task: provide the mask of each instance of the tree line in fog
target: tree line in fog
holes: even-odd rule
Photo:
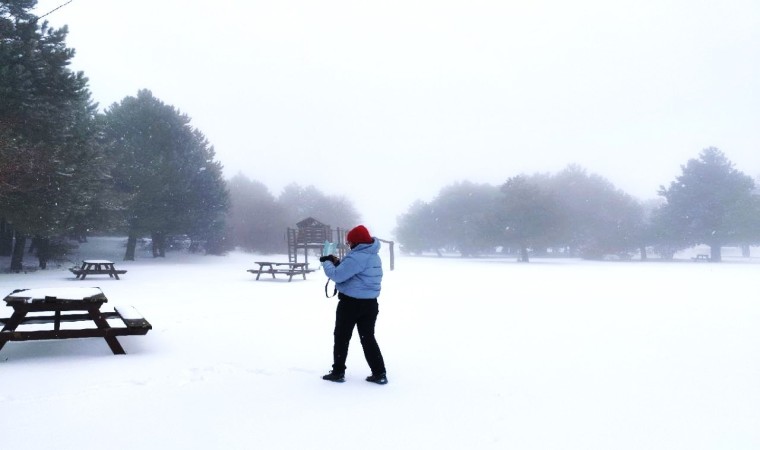
[[[528,261],[531,255],[577,256],[590,259],[639,257],[646,260],[650,253],[669,260],[677,251],[700,244],[709,245],[711,261],[721,261],[721,246],[741,246],[748,257],[749,245],[760,243],[760,198],[752,178],[737,170],[719,149],[708,148],[682,166],[682,173],[667,186],[660,186],[659,199],[642,203],[619,189],[605,179],[573,165],[555,174],[520,175],[508,179],[500,186],[463,182],[447,186],[430,202],[417,201],[399,218],[395,234],[404,250],[411,253],[454,251],[464,256],[492,253],[498,248],[505,252],[518,254],[521,260]]]

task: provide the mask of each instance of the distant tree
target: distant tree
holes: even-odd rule
[[[0,2],[0,216],[15,232],[15,243],[11,266],[12,272],[21,270],[25,243],[30,236],[38,242],[40,267],[45,267],[48,259],[55,256],[50,249],[64,247],[48,245],[49,241],[73,233],[76,228],[86,226],[94,205],[107,189],[106,162],[95,142],[97,132],[96,105],[91,101],[86,79],[82,72],[73,73],[68,66],[75,52],[65,46],[67,28],[51,29],[46,22],[39,24],[36,16],[29,12],[37,2],[18,0]]]
[[[511,178],[501,187],[502,197],[500,212],[503,218],[504,231],[507,242],[515,244],[520,249],[520,261],[529,262],[529,249],[536,246],[545,246],[553,239],[558,224],[559,212],[556,200],[546,187],[525,176],[521,175]]]
[[[654,224],[657,211],[664,202],[660,198],[655,198],[640,202],[642,215],[639,242],[640,240],[640,249],[641,259],[644,260],[648,259],[648,251],[650,248],[654,248],[655,253],[662,255],[659,248],[655,247],[656,236]]]
[[[313,217],[321,222],[326,223],[327,218],[322,217],[317,210],[317,206],[325,195],[313,185],[304,187],[296,183],[291,183],[285,186],[277,198],[277,201],[283,209],[288,226],[292,226],[301,220],[309,217]]]
[[[186,171],[183,178],[185,182],[184,189],[187,205],[185,229],[195,244],[203,243],[206,254],[220,255],[234,247],[226,241],[225,224],[226,215],[230,205],[229,196],[223,176],[223,166],[215,157],[215,150],[203,134],[198,129],[192,129],[194,139],[188,150],[188,154],[183,159],[183,167]]]
[[[439,248],[445,244],[440,241],[437,232],[437,222],[434,217],[431,207],[428,203],[421,201],[417,201],[409,207],[407,212],[397,218],[397,226],[394,233],[402,248],[406,252],[419,254],[425,251],[436,251],[440,256]]]
[[[597,175],[588,175],[585,170],[572,164],[552,178],[553,197],[557,200],[560,213],[560,241],[569,247],[572,253],[577,253],[584,258],[598,259],[608,255],[629,256],[631,251],[641,248],[644,235],[643,208],[634,198],[616,188],[607,180]]]
[[[671,260],[678,251],[688,248],[692,246],[689,242],[685,235],[681,233],[680,226],[677,222],[676,218],[667,210],[664,203],[652,211],[648,234],[650,243],[653,247],[655,253],[663,259]]]
[[[229,205],[220,163],[214,160],[215,152],[201,132],[191,127],[189,117],[154,97],[149,90],[140,90],[136,97],[127,97],[119,103],[115,103],[105,111],[105,124],[104,141],[109,156],[114,162],[112,173],[115,189],[123,203],[123,219],[128,235],[128,243],[125,259],[133,259],[137,238],[149,234],[153,240],[153,256],[164,256],[167,235],[188,234],[194,239],[205,240],[209,254],[223,251],[224,216]]]
[[[228,181],[227,185],[229,190],[231,207],[228,213],[227,224],[229,230],[228,234],[233,244],[249,251],[256,251],[264,253],[285,252],[285,231],[288,224],[281,206],[263,183],[251,180],[242,174],[238,174]]]
[[[358,224],[361,218],[352,203],[345,197],[337,195],[333,196],[326,195],[314,186],[303,187],[295,183],[291,183],[283,189],[277,200],[284,212],[289,227],[308,217],[312,217],[335,228],[349,229]]]
[[[678,236],[672,241],[675,247],[703,244],[710,246],[711,261],[721,261],[721,246],[729,244],[738,244],[751,241],[757,242],[760,228],[760,210],[757,197],[754,193],[754,182],[752,178],[735,169],[733,165],[719,149],[711,147],[702,151],[698,158],[689,160],[682,168],[682,174],[673,181],[668,188],[661,187],[659,192],[667,202],[660,212],[661,229],[669,229],[666,236]]]
[[[491,251],[503,240],[503,234],[496,212],[499,195],[499,189],[489,184],[476,184],[468,181],[464,181],[444,187],[430,204],[430,210],[436,227],[432,231],[443,246],[455,248],[462,256],[473,256]]]
[[[317,207],[318,215],[326,218],[334,226],[345,230],[349,230],[361,222],[361,216],[352,203],[346,196],[340,195],[326,195],[319,206]]]

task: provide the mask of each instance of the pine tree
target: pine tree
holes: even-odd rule
[[[335,228],[349,229],[359,223],[360,216],[350,201],[343,196],[329,196],[313,186],[302,187],[296,183],[292,183],[284,188],[278,199],[278,203],[285,213],[287,223],[292,225],[308,217],[312,217]]]
[[[229,236],[233,244],[249,251],[256,251],[265,253],[284,252],[287,244],[284,237],[288,224],[282,207],[264,184],[260,182],[251,180],[239,173],[227,182],[230,195],[231,206],[228,216]]]
[[[571,253],[590,259],[598,259],[610,255],[626,257],[640,248],[643,239],[644,221],[643,207],[634,198],[615,187],[611,182],[596,174],[587,174],[584,169],[576,165],[571,165],[551,178],[551,192],[559,208],[558,242],[569,248]]]
[[[517,176],[509,179],[501,188],[503,196],[500,212],[503,216],[505,234],[509,242],[515,243],[520,248],[520,261],[529,262],[529,248],[535,248],[546,247],[551,240],[558,223],[559,211],[556,201],[548,191],[547,187],[526,176]]]
[[[65,46],[67,28],[51,29],[46,22],[39,24],[36,17],[28,11],[37,3],[33,1],[0,1],[0,216],[15,229],[16,245],[11,271],[21,270],[22,252],[27,237],[31,236],[43,241],[69,234],[87,217],[91,206],[104,190],[105,163],[96,144],[96,105],[91,101],[86,79],[82,72],[73,73],[68,67],[75,51]],[[44,267],[47,255],[40,256],[40,265]]]
[[[721,261],[721,246],[729,244],[736,245],[757,240],[760,227],[760,212],[752,178],[737,170],[721,151],[713,146],[702,151],[698,158],[689,160],[682,168],[682,174],[673,181],[668,188],[660,187],[660,193],[667,201],[659,213],[659,220],[663,229],[666,224],[669,231],[666,235],[679,235],[678,246],[705,244],[711,247],[711,261]]]
[[[177,234],[187,234],[211,244],[211,253],[223,250],[224,215],[228,207],[228,196],[221,173],[222,167],[214,158],[214,150],[200,131],[191,127],[189,117],[154,97],[149,90],[140,90],[136,97],[128,97],[106,109],[104,139],[107,153],[114,164],[112,175],[115,189],[123,203],[123,222],[129,235],[126,259],[133,259],[137,238],[150,235],[152,239],[154,256],[164,256],[167,236]]]

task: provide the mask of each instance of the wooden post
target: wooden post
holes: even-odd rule
[[[388,241],[381,239],[378,238],[380,241],[389,245],[390,259],[389,257],[390,266],[390,270],[393,271],[395,267],[394,246],[394,241]]]

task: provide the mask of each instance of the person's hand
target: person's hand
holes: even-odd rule
[[[340,260],[334,255],[328,255],[320,257],[320,262],[330,261],[331,262],[335,265],[337,266],[340,262]]]

